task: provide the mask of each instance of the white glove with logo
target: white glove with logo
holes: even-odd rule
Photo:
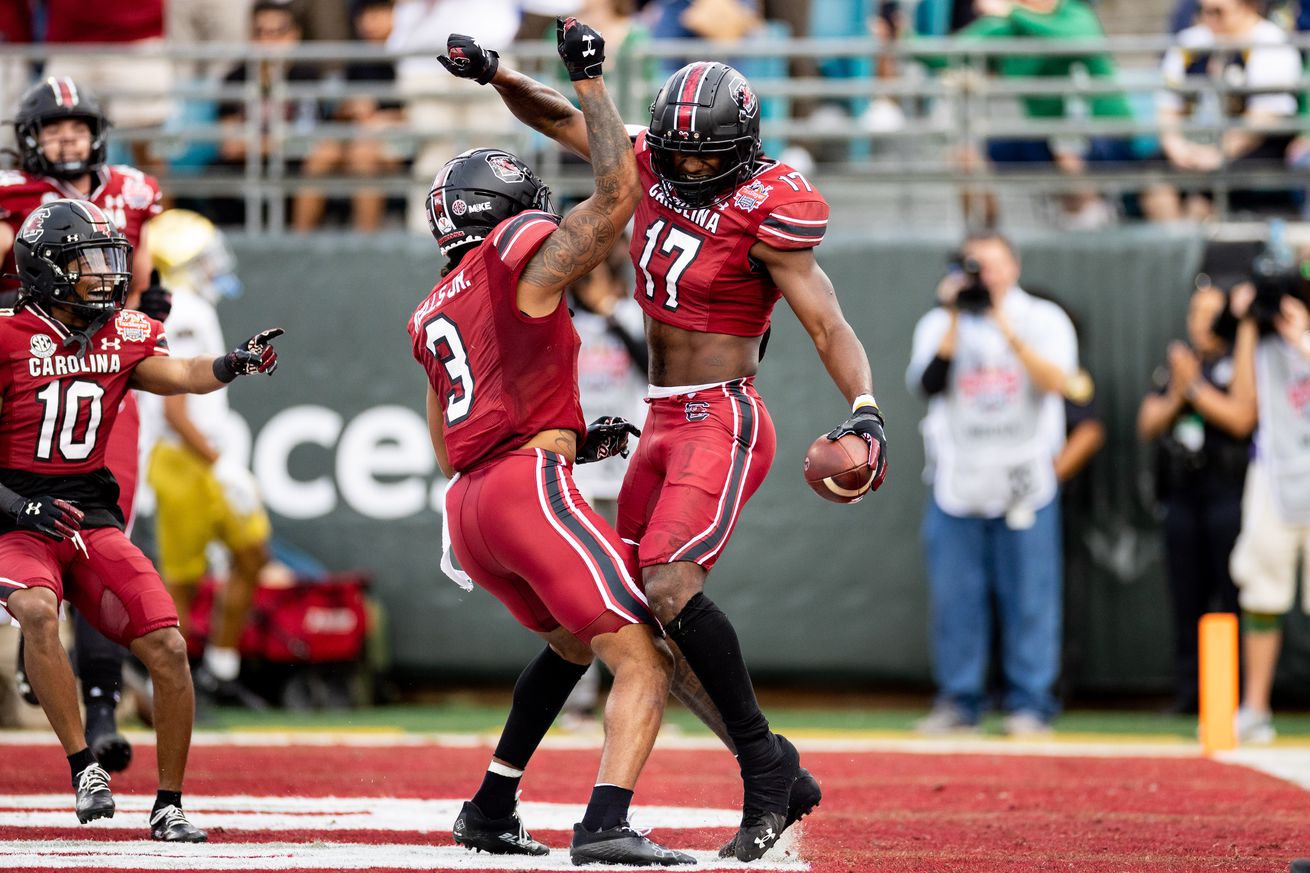
[[[253,513],[263,506],[257,481],[249,470],[232,460],[221,457],[212,469],[213,474],[222,489],[230,507],[235,514],[243,516]]]

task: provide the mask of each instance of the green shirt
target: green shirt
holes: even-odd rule
[[[1062,0],[1051,13],[1038,13],[1017,5],[1006,18],[990,17],[980,18],[957,33],[959,39],[1024,38],[1061,39],[1095,38],[1103,36],[1104,32],[1093,10],[1081,0]],[[993,70],[1004,77],[1049,77],[1070,78],[1074,65],[1082,65],[1093,78],[1112,78],[1117,74],[1114,62],[1107,53],[1077,56],[1002,56],[991,59]],[[1128,118],[1132,116],[1130,105],[1122,93],[1089,95],[1087,99],[1091,116],[1099,118]],[[1021,98],[1027,115],[1034,118],[1058,118],[1066,115],[1065,97],[1040,95]],[[948,66],[948,58],[925,55],[919,59],[933,69]]]

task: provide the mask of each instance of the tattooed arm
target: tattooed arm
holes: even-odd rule
[[[575,85],[586,124],[587,138],[595,182],[595,193],[570,211],[532,257],[521,275],[517,288],[517,300],[520,310],[532,317],[545,316],[556,309],[566,286],[589,272],[608,255],[615,241],[632,215],[641,195],[634,153],[624,125],[600,78],[575,81]]]
[[[516,118],[541,133],[553,139],[582,158],[589,160],[591,155],[588,130],[584,115],[559,92],[501,64],[490,83]]]

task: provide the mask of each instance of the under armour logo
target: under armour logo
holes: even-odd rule
[[[107,350],[111,349],[120,351],[122,343],[121,339],[113,338],[102,338],[101,342],[102,346],[102,350]]]
[[[30,502],[25,509],[25,513],[31,515],[40,515],[42,506],[41,502]]]
[[[772,843],[777,838],[773,830],[770,826],[763,835],[755,838],[754,841],[760,848],[764,848]]]
[[[585,57],[591,56],[597,54],[596,50],[592,47],[593,41],[593,37],[590,35],[584,35],[583,39],[586,44],[586,48],[582,51],[582,56]]]

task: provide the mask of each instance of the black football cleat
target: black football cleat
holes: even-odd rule
[[[207,841],[207,833],[199,829],[189,822],[181,808],[170,804],[153,811],[150,818],[151,830],[151,838],[158,841],[171,842],[198,843]]]
[[[453,826],[452,832],[455,843],[477,851],[485,851],[492,854],[542,856],[548,854],[549,847],[533,839],[523,826],[516,811],[505,817],[496,819],[488,818],[472,801],[465,801]]]
[[[571,862],[576,866],[592,864],[608,864],[638,866],[673,866],[696,864],[695,859],[690,855],[665,848],[655,843],[624,821],[620,825],[599,831],[589,831],[579,823],[574,825],[574,835],[569,849]]]
[[[107,771],[111,773],[124,771],[132,759],[132,748],[128,740],[118,732],[113,705],[107,703],[88,706],[87,711],[85,736],[89,747],[99,764]]]
[[[777,843],[786,827],[791,788],[800,775],[799,754],[793,744],[780,734],[775,734],[781,752],[778,761],[768,770],[752,773],[743,771],[744,794],[742,824],[731,842],[733,854],[739,861],[748,862],[759,858]]]
[[[84,824],[90,821],[101,818],[112,818],[115,812],[115,803],[109,788],[109,775],[99,763],[93,763],[79,773],[75,783],[75,810],[79,822]]]
[[[820,785],[808,770],[801,768],[790,792],[787,814],[783,826],[783,831],[790,827],[818,806],[822,797]],[[737,834],[718,851],[719,858],[736,857]]]

